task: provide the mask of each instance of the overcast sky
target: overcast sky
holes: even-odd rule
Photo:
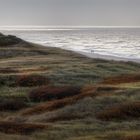
[[[0,0],[0,26],[5,26],[9,25],[10,26],[21,25],[48,26],[56,26],[54,25],[61,26],[63,25],[68,26],[140,26],[140,0]]]

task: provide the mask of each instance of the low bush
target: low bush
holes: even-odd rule
[[[0,37],[5,36],[1,33],[0,33]]]
[[[29,108],[26,109],[21,112],[21,115],[26,115],[24,116],[32,115],[40,113],[43,113],[49,111],[57,110],[57,109],[65,107],[65,106],[73,104],[77,102],[77,101],[86,97],[90,97],[92,96],[94,92],[92,91],[93,92],[84,92],[80,94],[74,96],[68,97],[62,99],[50,101],[43,103],[41,103],[33,107]],[[94,89],[95,91],[96,89],[96,88]],[[91,89],[93,90],[93,88]]]
[[[18,76],[16,81],[16,85],[18,86],[27,87],[36,86],[40,86],[45,85],[49,83],[49,81],[45,76],[37,75],[20,75],[22,76]]]
[[[84,117],[76,115],[72,115],[74,114],[70,115],[64,115],[53,117],[48,119],[47,122],[54,122],[67,121],[79,119],[85,118]]]
[[[14,45],[20,43],[22,40],[14,36],[9,35],[7,36],[1,35],[0,38],[0,46],[4,46],[5,48],[5,46]]]
[[[127,136],[121,138],[120,140],[140,140],[140,134],[137,135]]]
[[[18,70],[13,69],[9,68],[0,68],[0,73],[4,74],[11,73],[18,73]]]
[[[113,106],[114,107],[110,107],[106,109],[105,109],[102,111],[96,114],[98,115],[96,115],[97,119],[99,119],[105,121],[115,120],[126,119],[130,119],[139,118],[140,116],[140,102],[127,102],[129,103],[125,103]]]
[[[22,123],[10,122],[6,122],[0,121],[0,132],[6,133],[9,134],[20,134],[25,135],[30,134],[35,131],[45,129],[46,127],[45,125],[37,124],[32,124]]]
[[[103,84],[115,84],[128,83],[136,82],[140,82],[140,75],[136,74],[131,74],[129,75],[123,75],[115,77],[112,77],[108,78],[103,81]]]
[[[42,86],[44,87],[40,87],[31,91],[29,94],[29,98],[33,101],[45,101],[58,99],[62,99],[67,97],[74,96],[80,93],[81,89],[80,87],[76,86]]]
[[[16,75],[0,75],[0,86],[15,86],[17,77]]]
[[[22,109],[28,107],[27,103],[23,102],[25,101],[14,99],[3,99],[5,100],[1,100],[0,103],[0,111],[14,111]]]

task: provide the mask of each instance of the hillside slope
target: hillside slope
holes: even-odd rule
[[[139,125],[140,121],[140,64],[130,62],[108,61],[100,59],[92,59],[76,53],[57,48],[45,47],[24,41],[14,36],[6,36],[0,33],[0,140],[19,140],[23,139],[32,140],[106,140],[140,140],[140,134],[139,136],[140,129]]]

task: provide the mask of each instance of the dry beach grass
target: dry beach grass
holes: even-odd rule
[[[57,48],[45,47],[35,44],[29,43],[12,36],[5,36],[0,33],[0,112],[0,139],[5,140],[23,140],[21,139],[34,140],[94,140],[138,140],[140,129],[139,125],[140,117],[140,103],[139,105],[140,97],[140,64],[132,62],[109,61],[100,59],[94,59],[88,58],[80,54],[77,54],[71,51],[68,51]]]

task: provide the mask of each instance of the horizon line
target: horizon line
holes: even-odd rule
[[[73,30],[88,29],[93,29],[95,28],[100,29],[109,28],[107,29],[111,28],[109,29],[113,28],[116,29],[114,28],[118,29],[116,28],[120,29],[122,28],[135,29],[140,28],[140,26],[46,26],[42,25],[44,26],[39,25],[41,26],[36,25],[38,26],[32,25],[34,26],[30,25],[23,25],[25,26],[19,25],[15,25],[13,26],[0,26],[0,31],[11,31],[15,30],[15,31],[17,30],[18,31],[22,30],[20,31],[28,31],[30,30],[35,31],[39,30],[37,31],[44,31],[59,30]]]
[[[77,27],[82,28],[83,27],[87,28],[98,27],[106,27],[110,28],[115,27],[127,27],[127,28],[131,27],[129,28],[134,27],[135,28],[140,27],[140,26],[112,26],[114,25],[110,26],[99,26],[85,25],[0,25],[0,27],[20,27],[18,28],[23,27],[59,27],[57,28],[62,27],[68,27],[66,28],[73,27],[71,28]]]

